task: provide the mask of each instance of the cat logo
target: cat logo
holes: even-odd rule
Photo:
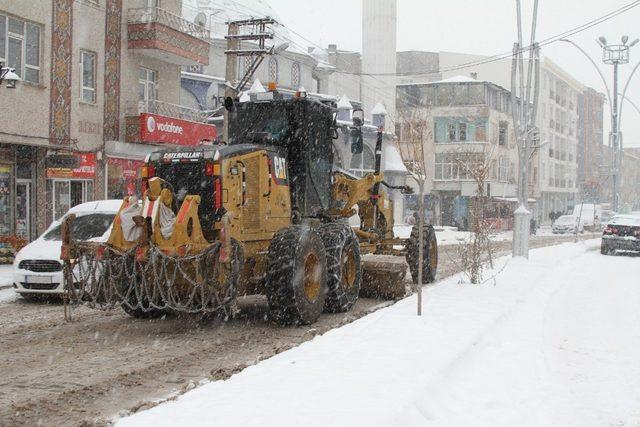
[[[274,166],[274,170],[276,179],[281,180],[286,180],[287,178],[286,165],[286,161],[283,157],[274,156],[274,161],[273,159]]]

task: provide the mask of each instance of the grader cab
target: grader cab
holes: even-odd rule
[[[143,198],[127,197],[114,221],[110,238],[107,243],[79,242],[63,231],[63,258],[65,262],[65,282],[71,298],[99,306],[120,306],[136,318],[158,316],[167,311],[190,312],[232,312],[237,297],[258,294],[267,296],[271,317],[280,324],[311,324],[323,311],[344,312],[352,308],[361,292],[391,297],[404,296],[406,265],[377,259],[365,260],[364,254],[404,256],[415,280],[418,270],[418,231],[415,227],[409,239],[394,238],[392,205],[384,189],[386,184],[377,159],[375,172],[360,178],[334,169],[332,144],[337,135],[333,105],[307,98],[281,99],[272,91],[269,99],[227,104],[230,119],[228,144],[161,150],[148,156],[142,175],[145,190]],[[433,281],[437,270],[437,245],[432,227],[425,226],[423,276],[425,282]],[[360,122],[351,129],[355,144],[361,143]],[[361,224],[353,229],[347,220],[359,214]]]

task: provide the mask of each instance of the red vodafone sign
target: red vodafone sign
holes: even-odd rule
[[[210,142],[217,138],[216,126],[148,113],[142,113],[140,116],[140,139],[142,142],[165,143],[186,146],[195,146]]]

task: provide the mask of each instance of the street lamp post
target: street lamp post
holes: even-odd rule
[[[621,44],[607,44],[607,39],[602,35],[596,40],[603,50],[603,63],[613,65],[613,85],[610,141],[611,139],[613,164],[612,167],[612,207],[614,212],[619,211],[619,199],[620,173],[622,152],[620,129],[618,118],[618,65],[629,63],[629,51],[631,47],[638,43],[639,39],[636,39],[629,44],[627,35],[621,37]]]
[[[8,67],[4,67],[4,63],[0,62],[0,86],[6,80],[6,87],[10,89],[15,89],[18,82],[22,79],[15,73],[15,69]]]
[[[622,109],[622,105],[618,106],[618,64],[625,64],[629,62],[629,49],[639,42],[640,38],[628,43],[628,36],[624,35],[621,39],[622,44],[614,45],[608,45],[605,37],[601,36],[596,41],[603,50],[603,63],[614,65],[614,80],[613,97],[605,78],[605,77],[595,61],[589,56],[585,50],[571,40],[565,39],[559,40],[571,44],[579,50],[592,64],[598,73],[604,85],[610,108],[612,126],[609,140],[612,147],[612,207],[615,212],[619,207],[618,187],[620,183],[618,179],[621,165],[621,155],[622,147],[620,115]],[[621,104],[625,102],[625,93],[629,83],[640,63],[633,70],[628,79],[623,90]]]

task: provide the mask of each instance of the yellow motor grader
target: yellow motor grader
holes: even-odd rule
[[[167,311],[188,312],[232,312],[237,296],[266,294],[271,318],[281,324],[310,324],[317,320],[322,311],[343,312],[353,307],[361,291],[388,297],[405,296],[405,263],[387,263],[378,259],[365,262],[362,255],[373,254],[404,256],[415,280],[418,270],[418,231],[416,226],[409,239],[394,238],[392,205],[384,188],[389,187],[380,171],[382,131],[378,133],[375,172],[359,178],[334,167],[332,144],[338,136],[334,104],[302,97],[284,99],[276,91],[259,94],[262,98],[240,103],[227,98],[230,121],[228,144],[166,149],[149,154],[141,173],[145,190],[142,201],[133,196],[125,198],[106,243],[76,241],[70,233],[73,216],[63,222],[63,249],[65,283],[70,299],[98,306],[121,306],[134,317],[155,317]],[[433,227],[424,226],[423,282],[434,281],[437,269],[437,245]],[[362,120],[355,119],[350,133],[352,153],[362,152]],[[348,218],[359,215],[360,226],[350,227]]]

